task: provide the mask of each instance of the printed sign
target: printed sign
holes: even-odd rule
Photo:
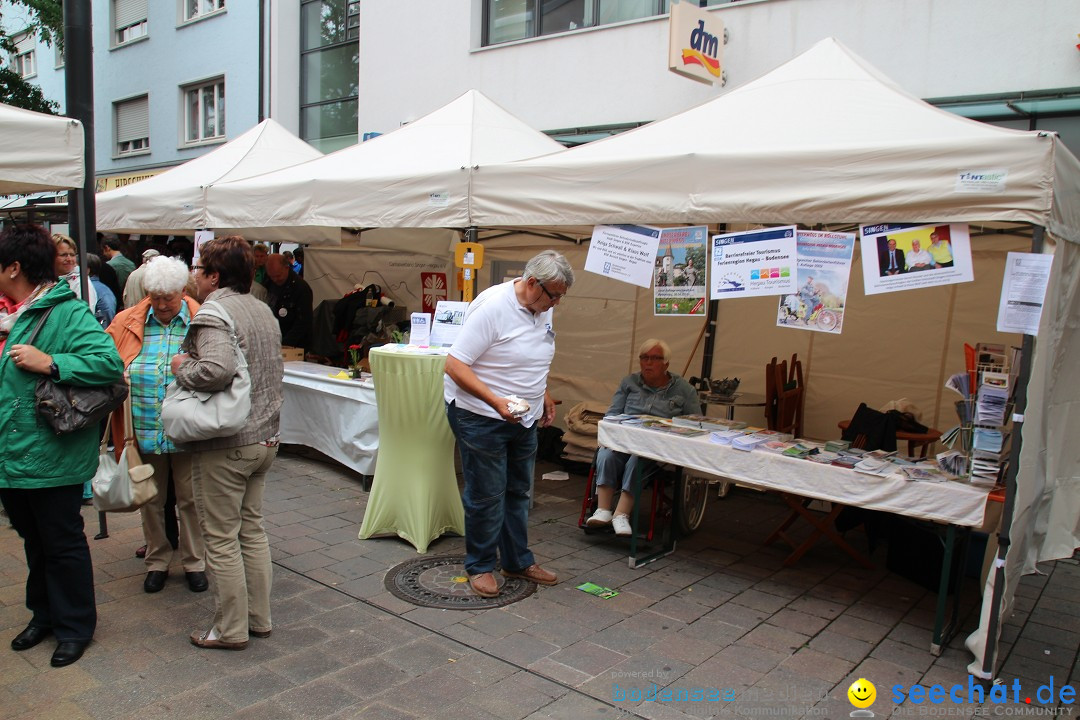
[[[868,295],[973,281],[968,225],[955,223],[938,225],[884,224],[861,226],[860,233],[864,282],[864,291]]]
[[[660,229],[646,226],[618,225],[616,226],[596,226],[593,232],[585,265],[585,270],[645,288],[649,287],[653,279],[653,263],[656,256],[660,238]]]
[[[839,334],[842,329],[851,264],[855,242],[855,234],[798,230],[796,234],[797,248],[797,292],[782,296],[779,303],[777,326]]]
[[[707,310],[705,298],[707,286],[706,271],[706,260],[708,232],[707,226],[667,228],[662,230],[653,273],[654,301],[654,315],[705,315]]]
[[[796,247],[795,226],[777,227],[713,236],[711,248],[710,299],[725,299],[788,294],[796,292],[797,286]]]

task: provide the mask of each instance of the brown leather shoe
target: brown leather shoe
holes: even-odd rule
[[[263,639],[271,637],[272,633],[272,629],[262,630],[256,630],[249,627],[249,635],[254,637]]]
[[[478,595],[482,597],[489,598],[495,597],[499,595],[499,589],[498,584],[492,572],[487,572],[469,576],[469,583],[472,590]]]
[[[502,570],[502,574],[506,577],[511,577],[524,579],[538,584],[548,586],[555,585],[558,581],[557,575],[544,569],[537,564],[533,564],[526,569],[515,572],[506,570]]]
[[[195,631],[190,636],[190,642],[194,645],[201,648],[208,649],[244,650],[248,644],[247,641],[239,642],[229,642],[219,639],[212,640],[208,638],[210,631]]]

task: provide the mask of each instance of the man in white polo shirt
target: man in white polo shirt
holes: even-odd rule
[[[555,347],[555,333],[552,326],[553,309],[575,281],[572,267],[561,254],[547,249],[529,260],[522,277],[486,289],[470,304],[460,333],[446,360],[444,394],[449,424],[458,441],[465,482],[464,496],[466,556],[465,567],[472,590],[482,597],[496,597],[500,591],[493,573],[499,555],[502,574],[550,586],[558,582],[555,574],[541,568],[528,548],[527,529],[528,503],[537,445],[537,423],[544,428],[554,420],[555,406],[545,386]]]

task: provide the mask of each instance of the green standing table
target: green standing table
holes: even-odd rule
[[[363,539],[384,535],[397,535],[415,546],[420,554],[426,552],[430,542],[444,533],[464,534],[464,512],[454,470],[454,439],[445,415],[443,396],[443,377],[445,356],[403,351],[400,346],[371,349],[369,357],[375,385],[379,430],[379,445],[374,478],[359,536]]]

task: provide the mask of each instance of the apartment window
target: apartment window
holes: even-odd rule
[[[225,83],[223,77],[212,81],[184,88],[184,143],[193,144],[225,138]]]
[[[114,33],[113,38],[115,46],[131,42],[147,35],[148,31],[148,25],[147,0],[112,0],[113,20]]]
[[[148,95],[114,103],[114,122],[116,142],[116,156],[124,156],[149,153],[150,149]]]
[[[13,72],[23,78],[31,78],[37,74],[37,63],[34,36],[24,33],[13,38],[15,51],[11,58]]]
[[[483,46],[490,45],[574,30],[660,15],[670,11],[670,0],[483,0],[484,26]],[[725,4],[735,0],[708,0],[707,5]]]
[[[359,0],[305,0],[301,6],[301,137],[325,153],[357,142],[358,72],[360,5]]]
[[[183,5],[183,17],[184,21],[189,21],[197,19],[225,9],[225,0],[181,0]]]

